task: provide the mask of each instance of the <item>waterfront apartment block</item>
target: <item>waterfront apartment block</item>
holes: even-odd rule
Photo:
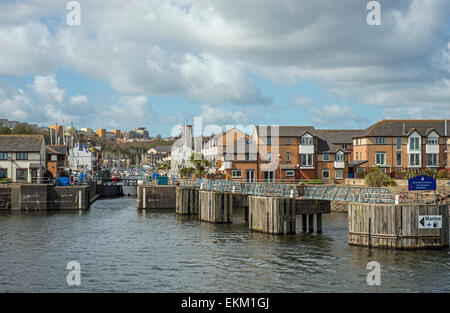
[[[444,169],[448,169],[450,164],[448,147],[450,146],[450,139],[448,135],[448,124],[447,120],[382,120],[371,126],[358,135],[353,137],[354,153],[354,160],[351,171],[357,176],[361,176],[371,168],[378,166],[393,177],[399,176],[406,171],[411,170],[420,172],[428,168],[436,170]]]
[[[358,130],[326,130],[316,129],[312,126],[256,126],[251,137],[236,129],[203,139],[202,151],[206,158],[212,161],[212,165],[221,173],[229,174],[232,180],[251,182],[259,181],[272,182],[290,182],[315,179],[342,182],[347,178],[362,177],[373,167],[378,166],[393,176],[410,169],[420,172],[428,168],[437,170],[449,168],[450,161],[447,147],[450,146],[450,139],[447,132],[447,120],[383,120],[366,129]]]
[[[45,166],[46,147],[43,135],[0,135],[0,180],[9,179],[14,182],[38,182],[44,177],[46,169]]]

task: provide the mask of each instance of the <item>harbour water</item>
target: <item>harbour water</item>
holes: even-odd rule
[[[176,216],[174,210],[164,211],[137,211],[136,199],[130,198],[98,200],[88,212],[0,212],[0,292],[7,292],[450,292],[450,250],[424,251],[399,251],[372,249],[348,246],[347,241],[347,214],[335,213],[323,216],[323,234],[302,234],[283,236],[274,236],[250,232],[243,222],[226,225],[216,225],[200,222],[197,218]],[[81,286],[67,286],[66,278],[69,271],[66,267],[69,261],[78,261],[81,266]],[[369,286],[366,281],[367,274],[371,271],[365,268],[370,260],[381,263],[381,286]]]

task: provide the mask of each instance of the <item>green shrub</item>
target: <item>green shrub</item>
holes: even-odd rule
[[[365,184],[370,187],[375,187],[392,186],[396,186],[395,180],[384,173],[379,167],[376,167],[371,169],[370,173],[367,174],[365,178]]]
[[[436,170],[429,168],[425,169],[422,173],[422,175],[424,175],[434,178],[436,178],[437,172]]]
[[[418,173],[416,171],[412,170],[408,170],[405,175],[406,178],[409,179],[413,178],[418,176]]]

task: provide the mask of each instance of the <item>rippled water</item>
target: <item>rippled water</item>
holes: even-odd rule
[[[137,211],[135,199],[123,198],[97,201],[89,211],[81,213],[75,212],[0,212],[0,291],[21,292],[257,292],[450,292],[449,250],[437,251],[391,251],[347,246],[347,214],[337,213],[324,216],[324,234],[301,234],[286,236],[273,236],[250,232],[242,221],[229,225],[216,225],[199,222],[196,218],[175,216],[174,211]],[[381,286],[368,286],[366,282],[367,262],[377,260],[382,266]],[[67,263],[74,260],[81,264],[81,287],[71,287],[66,284]]]

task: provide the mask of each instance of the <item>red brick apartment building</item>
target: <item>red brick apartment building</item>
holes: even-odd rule
[[[449,167],[450,161],[447,146],[450,146],[450,139],[447,134],[447,122],[443,120],[383,120],[364,130],[319,130],[311,126],[256,126],[251,137],[235,129],[207,139],[203,142],[203,151],[209,151],[208,157],[217,161],[217,168],[220,173],[228,173],[232,180],[247,182],[290,182],[315,179],[340,182],[350,177],[361,177],[373,167],[379,166],[389,173],[411,169],[419,171],[427,168],[442,169]],[[217,148],[217,138],[221,138],[222,145]],[[226,141],[221,137],[227,137]]]
[[[354,173],[356,177],[360,177],[371,168],[378,166],[393,177],[400,176],[399,174],[408,170],[420,172],[428,168],[436,170],[449,169],[450,162],[449,155],[450,138],[448,134],[448,120],[382,120],[369,127],[360,134],[353,137],[354,154],[353,161],[350,165],[350,171]]]

